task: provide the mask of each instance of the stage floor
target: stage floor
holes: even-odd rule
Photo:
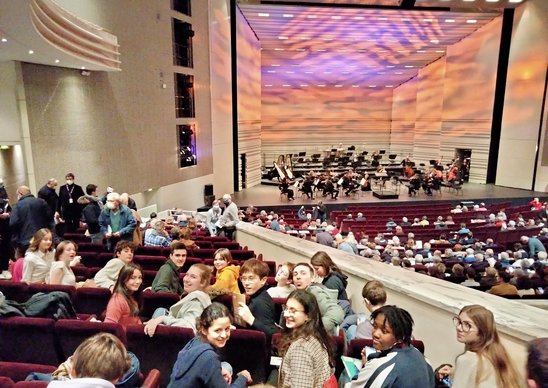
[[[309,199],[305,196],[301,197],[296,193],[296,199],[289,202],[285,196],[281,197],[277,186],[265,185],[258,185],[233,194],[233,199],[240,208],[252,204],[260,209],[266,207],[276,207],[285,206],[290,207],[315,204],[318,200],[322,200],[328,207],[344,208],[349,205],[365,205],[418,202],[448,201],[456,204],[461,201],[470,201],[492,203],[496,198],[497,202],[506,201],[512,201],[516,203],[522,203],[535,197],[547,197],[547,193],[499,186],[491,184],[484,184],[466,183],[459,192],[442,187],[441,194],[435,191],[433,196],[427,196],[422,190],[417,196],[409,197],[406,187],[401,187],[398,199],[380,199],[373,196],[371,192],[347,197],[342,192],[338,199],[331,199],[330,196],[324,198],[320,195],[313,200]]]

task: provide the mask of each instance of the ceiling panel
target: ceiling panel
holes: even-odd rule
[[[256,5],[241,5],[240,8],[261,42],[262,70],[262,82],[264,87],[352,87],[393,88],[417,75],[418,70],[445,55],[447,47],[461,40],[498,16],[501,12],[470,12],[410,11],[363,8]]]

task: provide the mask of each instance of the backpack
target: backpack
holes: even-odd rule
[[[27,317],[34,317],[51,318],[55,320],[62,319],[77,319],[76,313],[69,295],[65,292],[59,291],[54,291],[49,293],[37,293],[30,297],[24,304],[24,312]]]

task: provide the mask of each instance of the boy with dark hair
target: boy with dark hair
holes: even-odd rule
[[[107,264],[95,275],[94,280],[97,287],[113,289],[119,274],[121,268],[133,261],[134,250],[137,248],[133,242],[124,240],[120,240],[116,245],[114,251],[114,258],[107,262]]]
[[[179,272],[186,262],[187,254],[186,245],[182,242],[174,242],[171,246],[171,252],[168,261],[160,267],[152,283],[152,291],[157,292],[177,293],[180,296],[183,292],[183,288],[179,279]]]
[[[277,331],[274,302],[267,291],[268,286],[266,284],[269,269],[267,264],[256,259],[246,260],[240,269],[240,279],[245,290],[245,293],[250,299],[248,307],[244,303],[240,303],[240,307],[234,312],[248,324],[251,329],[262,331],[269,337]]]

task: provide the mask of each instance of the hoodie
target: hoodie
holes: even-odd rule
[[[221,363],[217,354],[213,346],[208,343],[203,341],[200,337],[195,337],[185,345],[185,346],[179,353],[173,368],[168,388],[181,388],[190,387],[197,388],[201,387],[214,388],[226,388],[227,384],[221,373]],[[247,386],[245,377],[239,375],[232,383],[230,387],[238,388]]]
[[[339,272],[335,271],[332,271],[323,279],[322,284],[329,289],[333,289],[338,291],[337,300],[347,300],[348,302],[348,297],[346,291],[346,287],[348,283],[347,276]]]
[[[211,300],[208,294],[199,290],[195,290],[188,294],[169,309],[169,315],[165,316],[164,321],[164,325],[190,328],[196,333],[196,321],[206,307],[211,304]]]
[[[100,229],[99,222],[99,216],[101,212],[102,207],[102,203],[98,197],[94,197],[90,195],[85,195],[78,198],[77,202],[81,205],[85,206],[82,211],[82,217],[88,226],[88,230],[90,234],[94,234],[99,233]]]
[[[216,275],[216,282],[211,286],[214,288],[221,289],[227,289],[231,292],[237,294],[241,294],[238,284],[238,280],[239,276],[240,266],[230,264],[222,269],[217,271]]]

